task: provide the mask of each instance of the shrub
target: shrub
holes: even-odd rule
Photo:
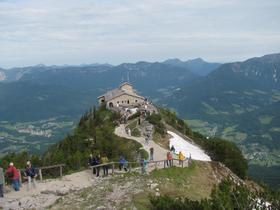
[[[155,128],[155,132],[159,133],[160,135],[165,136],[166,134],[166,129],[163,123],[162,124],[162,119],[160,114],[154,114],[154,113],[152,114],[145,119],[150,123],[153,124]]]

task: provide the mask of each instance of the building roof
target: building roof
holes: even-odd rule
[[[109,101],[117,97],[125,94],[128,95],[135,97],[144,99],[144,97],[140,96],[135,93],[135,91],[128,91],[124,89],[121,89],[121,87],[125,84],[127,83],[125,83],[124,83],[118,88],[114,89],[107,92],[103,95],[99,96],[98,98],[104,97],[105,99],[105,101]],[[132,85],[128,83],[126,84],[129,84],[131,87]]]
[[[128,82],[123,82],[120,86],[121,89],[124,85],[128,85],[132,87],[134,87]]]

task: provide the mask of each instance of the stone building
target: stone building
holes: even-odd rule
[[[137,94],[130,83],[126,82],[125,82],[120,85],[120,87],[109,91],[103,95],[99,96],[98,99],[100,105],[105,104],[108,109],[116,107],[136,107],[141,105],[145,103],[145,98]]]

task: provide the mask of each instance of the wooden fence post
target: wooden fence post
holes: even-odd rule
[[[114,168],[115,166],[113,162],[112,167],[112,174],[114,174]]]
[[[18,170],[19,174],[19,185],[21,188],[22,184],[22,179],[21,172],[22,171]]]
[[[182,163],[182,169],[184,166],[184,161],[186,160],[183,160]]]
[[[129,172],[131,172],[132,164],[130,162],[129,167]]]
[[[166,161],[164,161],[164,168],[166,168]],[[167,161],[168,161],[168,160],[167,159]]]
[[[41,182],[43,180],[42,173],[42,169],[39,169],[39,178]]]
[[[60,165],[60,177],[62,177],[62,165]]]

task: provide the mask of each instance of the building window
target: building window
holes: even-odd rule
[[[129,104],[129,100],[127,100],[127,104]]]
[[[137,100],[134,101],[137,103]]]
[[[123,101],[122,102],[123,104]]]
[[[119,104],[119,101],[117,101],[117,104]]]

